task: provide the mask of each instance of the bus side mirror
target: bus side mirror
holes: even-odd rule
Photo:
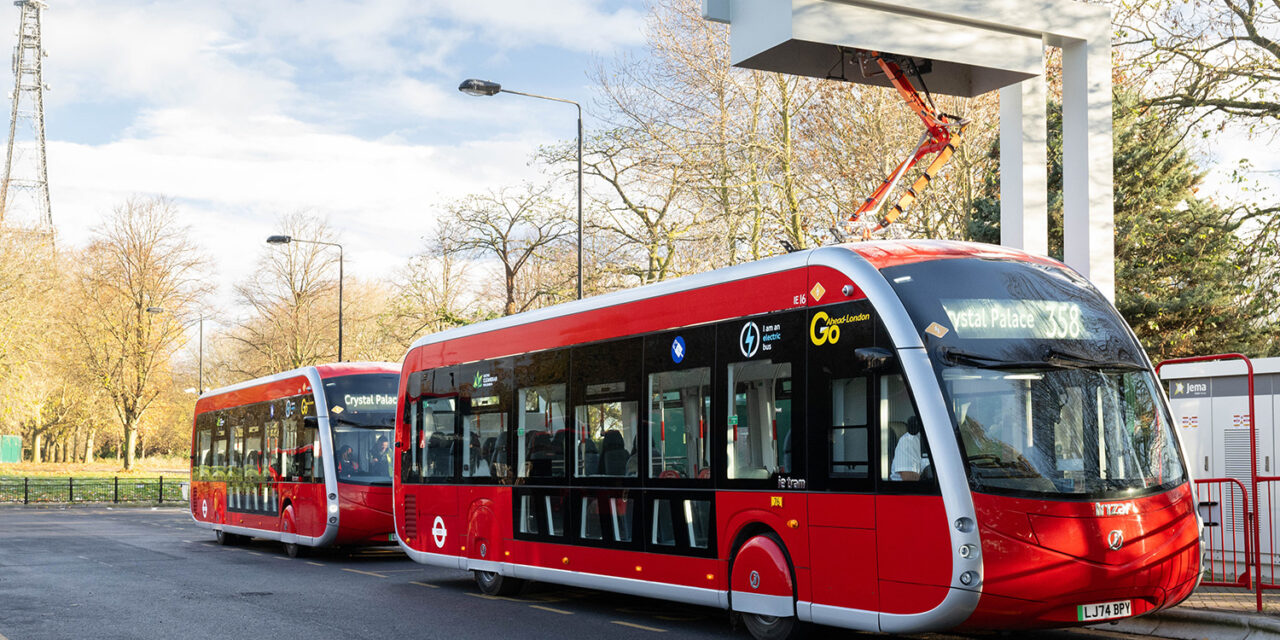
[[[877,347],[865,347],[855,349],[855,357],[867,366],[871,370],[881,369],[894,359],[894,355],[890,350]]]

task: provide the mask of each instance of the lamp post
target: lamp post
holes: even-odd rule
[[[198,391],[197,395],[203,394],[203,321],[206,317],[202,314],[198,319]],[[165,308],[159,307],[147,307],[146,312],[152,314],[158,314],[166,312]],[[189,323],[183,326],[189,326]]]
[[[571,100],[540,95],[505,89],[499,83],[476,79],[467,79],[458,86],[459,91],[471,96],[493,96],[501,92],[574,105],[577,109],[577,299],[583,299],[583,264],[582,260],[583,248],[583,163],[582,159],[583,139],[582,109],[580,104]]]
[[[338,326],[338,362],[343,362],[343,279],[344,257],[342,244],[329,242],[294,238],[288,235],[270,235],[265,242],[269,244],[276,244],[283,245],[292,242],[305,243],[336,247],[339,252],[339,296],[338,305],[339,309]]]

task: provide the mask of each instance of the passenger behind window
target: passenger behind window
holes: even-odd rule
[[[353,448],[349,445],[344,445],[339,449],[336,461],[337,471],[340,478],[348,478],[359,471],[359,465],[353,458]]]

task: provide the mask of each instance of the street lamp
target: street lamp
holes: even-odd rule
[[[203,394],[203,321],[206,317],[202,314],[198,319],[199,330],[198,335],[198,395]],[[152,314],[158,314],[167,312],[163,307],[147,307],[146,312]],[[184,326],[189,326],[189,322]]]
[[[339,252],[339,296],[338,305],[339,309],[338,328],[338,362],[343,362],[343,280],[344,256],[342,244],[329,242],[295,238],[288,235],[271,235],[266,240],[267,244],[282,245],[292,242],[305,243],[336,247]]]
[[[473,96],[493,96],[501,92],[574,105],[577,109],[577,207],[578,211],[577,224],[577,299],[583,299],[583,265],[582,261],[583,245],[583,196],[582,192],[583,176],[582,154],[583,140],[582,107],[576,101],[505,89],[498,83],[477,79],[467,79],[458,86],[460,92]]]

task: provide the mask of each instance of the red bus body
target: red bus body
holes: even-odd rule
[[[427,564],[701,604],[768,617],[782,617],[868,631],[915,632],[954,628],[1005,629],[1084,625],[1082,607],[1115,601],[1130,602],[1126,617],[1173,606],[1191,594],[1200,573],[1199,527],[1188,482],[1124,500],[1046,499],[973,491],[931,358],[881,270],[901,265],[960,260],[1029,264],[1066,272],[1058,262],[1001,247],[949,242],[889,242],[822,248],[553,307],[425,337],[411,348],[403,364],[397,422],[394,510],[399,543],[414,560]],[[639,473],[620,481],[567,476],[545,484],[512,475],[470,481],[455,468],[450,478],[408,480],[418,465],[411,437],[420,437],[412,403],[439,398],[441,385],[428,392],[423,372],[457,372],[467,381],[474,364],[640,335],[685,336],[712,324],[759,316],[769,338],[768,314],[798,313],[805,319],[810,382],[822,340],[816,309],[836,303],[871,305],[891,340],[929,443],[937,481],[931,490],[895,491],[873,477],[856,490],[841,490],[815,458],[823,436],[785,446],[790,460],[807,460],[807,477],[779,471],[764,484],[727,478],[725,460],[740,453],[738,417],[710,413],[719,423],[689,427],[688,438],[703,428],[720,466],[675,481],[676,473],[655,477],[648,463],[638,463]],[[665,553],[653,544],[666,517],[656,501],[692,496],[714,500],[710,549],[695,548],[694,515],[687,516],[689,551]],[[605,542],[589,525],[609,497],[614,521],[640,517],[642,541]],[[504,465],[516,465],[526,434],[513,428],[520,413],[538,410],[537,401],[510,397],[512,383],[503,392],[513,408],[498,421],[510,430]],[[666,443],[667,420],[641,419],[637,441]],[[567,446],[565,466],[584,466],[584,428],[563,427],[577,445]],[[737,339],[744,358],[752,345],[747,322]],[[851,335],[859,318],[846,316],[845,335]],[[523,517],[543,536],[522,533]],[[463,388],[461,396],[482,394],[479,385]],[[816,410],[798,401],[800,419]],[[775,419],[773,451],[782,451]],[[533,522],[544,503],[547,519]],[[654,453],[637,456],[659,465]],[[725,363],[718,350],[712,369]],[[548,434],[556,417],[547,411]],[[645,342],[645,362],[654,362]]]
[[[197,402],[194,419],[190,507],[195,523],[218,532],[312,547],[336,545],[387,544],[392,539],[391,488],[388,484],[353,484],[340,478],[333,456],[326,453],[335,449],[325,393],[325,381],[348,376],[398,374],[399,366],[389,363],[338,363],[306,367],[206,392]],[[315,409],[308,417],[314,419],[314,440],[284,444],[280,427],[290,418],[260,412],[241,425],[206,425],[205,420],[229,411],[258,406],[280,406],[291,401],[303,406],[309,401]],[[222,429],[229,442],[225,447],[229,458],[235,446],[235,426],[247,429],[251,422],[264,439],[260,460],[238,464],[213,460],[213,444],[202,450],[201,429]],[[308,478],[290,477],[291,458],[305,456],[308,466],[321,471]],[[234,465],[242,468],[238,480],[222,477]],[[243,475],[250,467],[256,474],[251,480]]]

